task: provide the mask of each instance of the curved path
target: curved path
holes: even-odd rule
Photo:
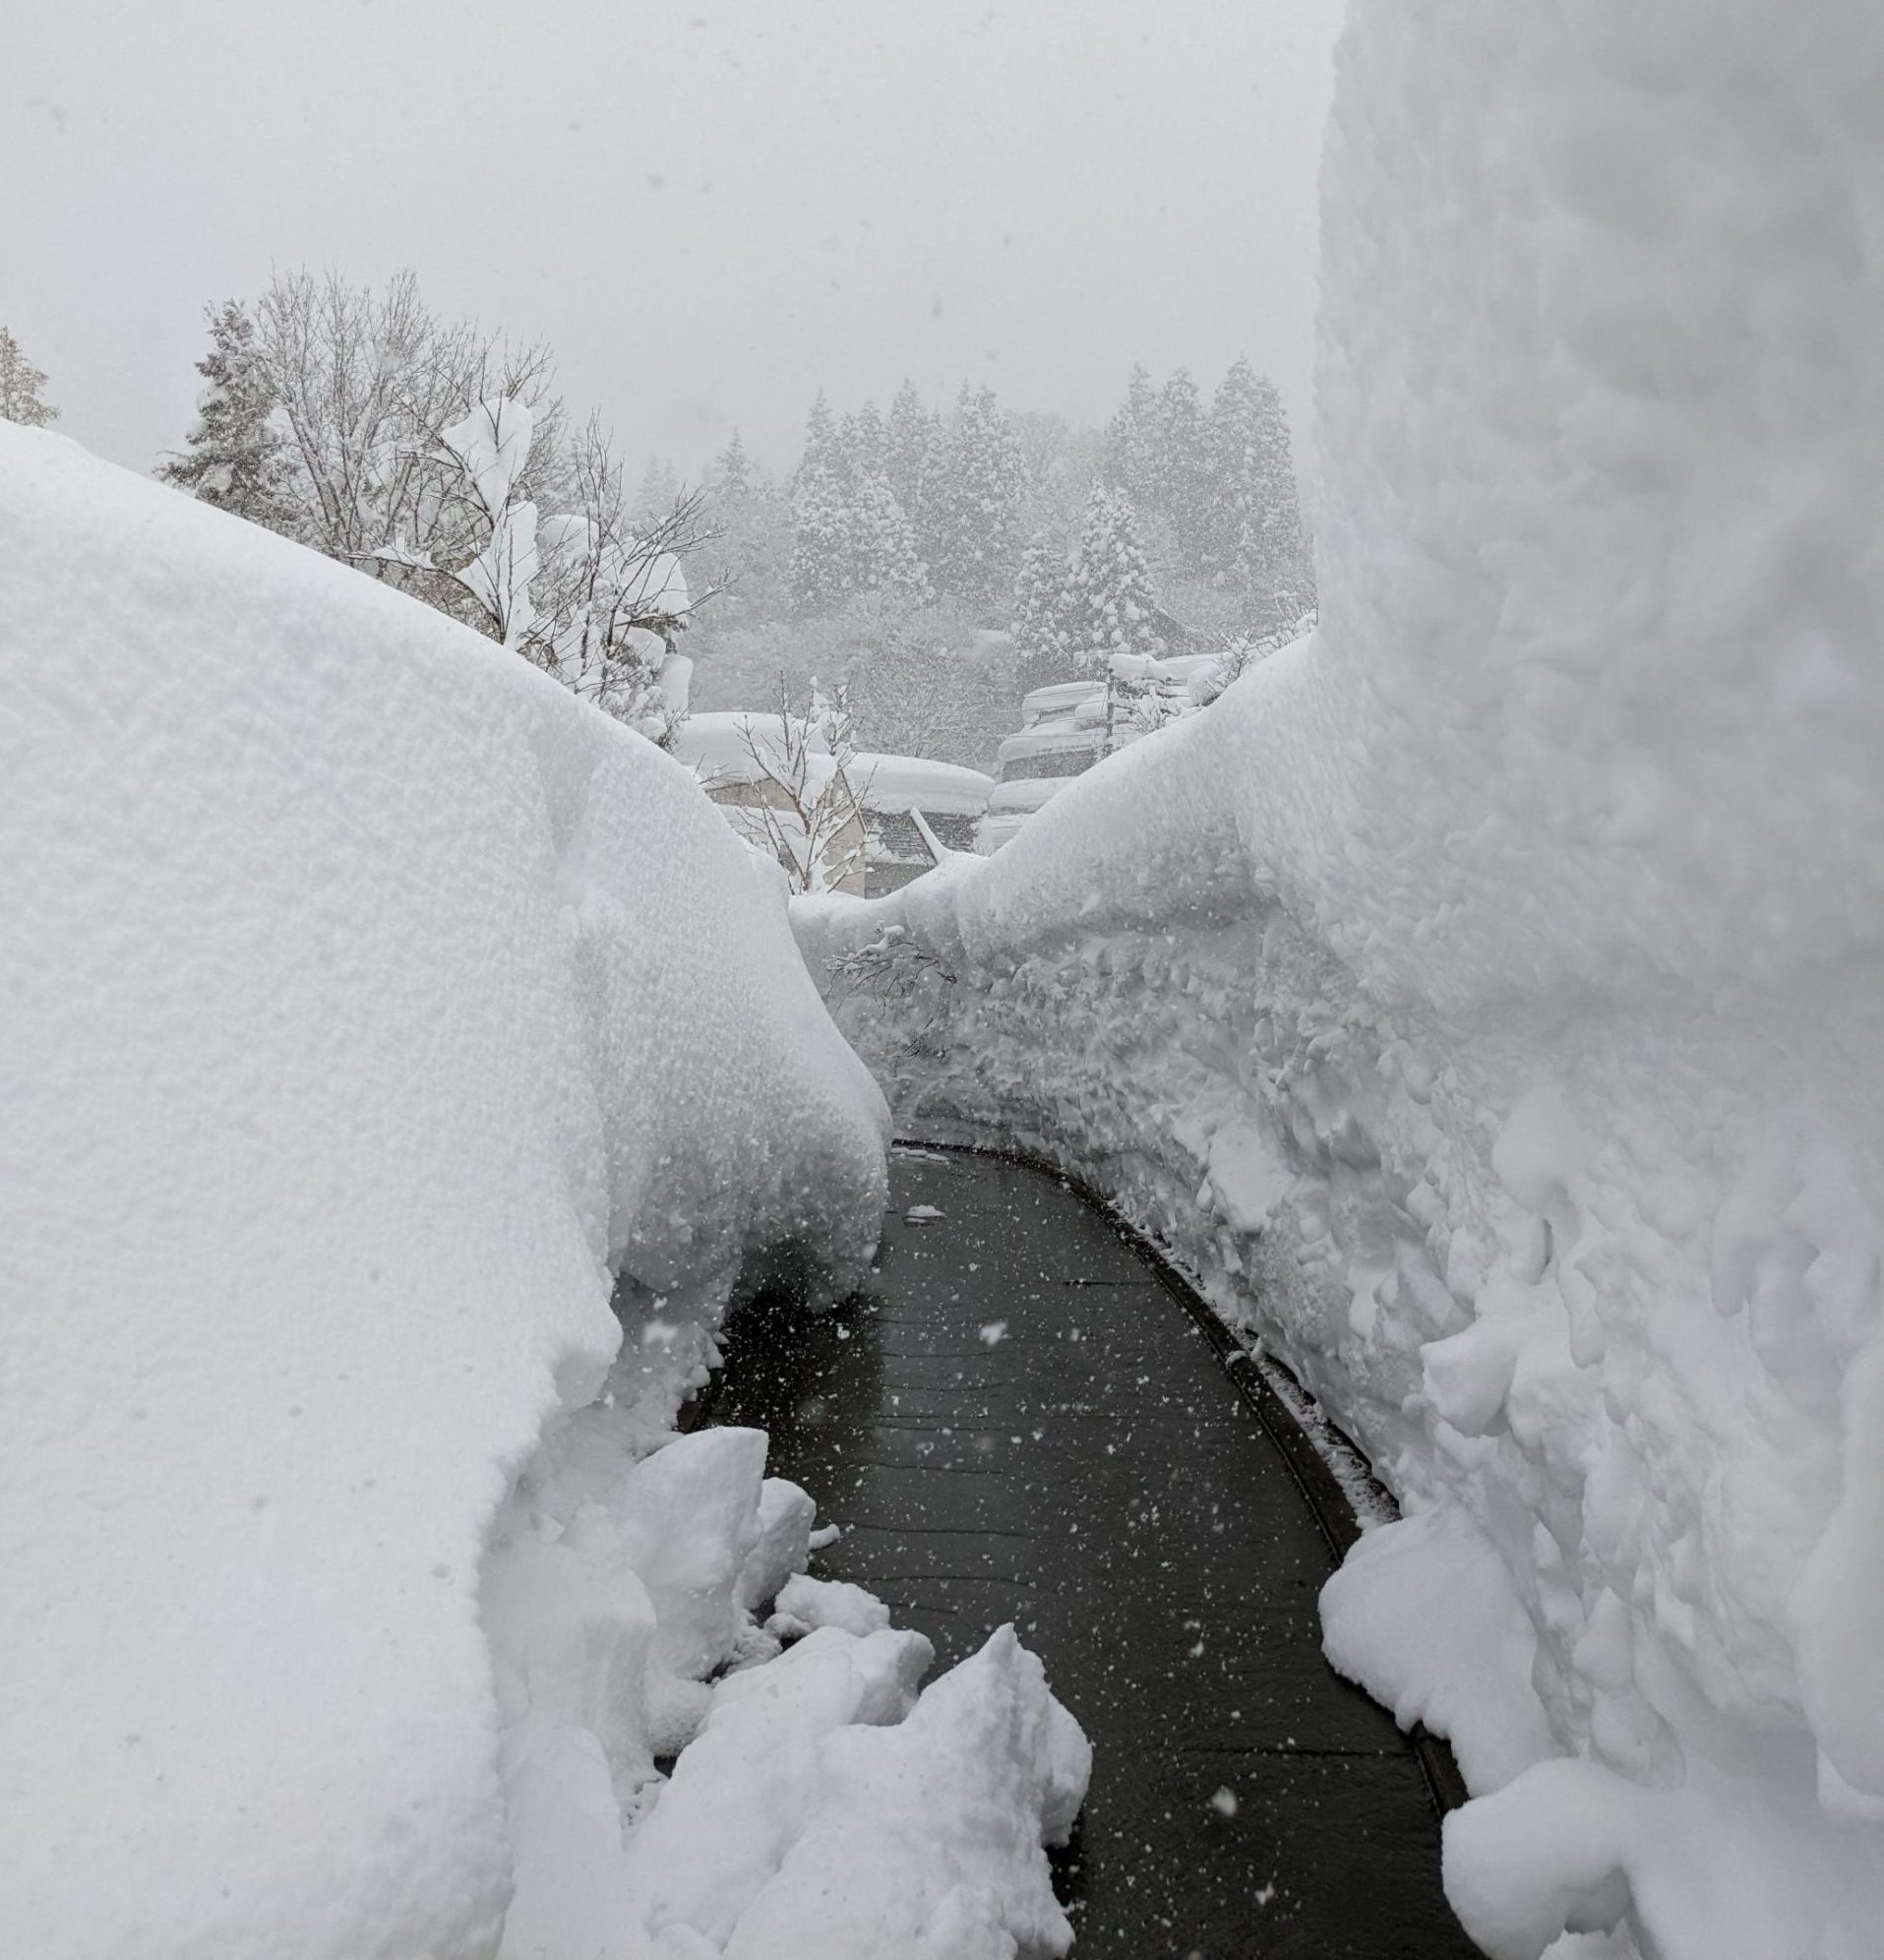
[[[1420,1756],[1385,1714],[1321,1659],[1315,1598],[1335,1554],[1286,1455],[1253,1415],[1203,1330],[1131,1239],[1056,1178],[997,1157],[898,1149],[880,1265],[869,1292],[821,1319],[762,1302],[735,1317],[709,1420],[753,1424],[771,1433],[770,1469],[804,1484],[845,1532],[812,1569],[866,1585],[932,1639],[946,1667],[1011,1620],[1096,1746],[1095,1777],[1079,1832],[1058,1874],[1078,1935],[1075,1960],[1222,1960],[1254,1955],[1321,1960],[1466,1960],[1473,1952],[1439,1892],[1437,1813]]]

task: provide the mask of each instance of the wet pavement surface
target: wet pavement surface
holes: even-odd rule
[[[999,1158],[898,1150],[881,1259],[869,1293],[821,1318],[763,1301],[735,1317],[709,1420],[767,1429],[772,1472],[802,1483],[845,1535],[812,1562],[815,1574],[865,1584],[936,1643],[940,1672],[1011,1620],[1096,1746],[1094,1781],[1077,1835],[1057,1868],[1082,1960],[1230,1960],[1258,1955],[1280,1960],[1469,1960],[1474,1953],[1440,1894],[1438,1816],[1417,1754],[1386,1713],[1329,1670],[1321,1657],[1315,1596],[1335,1558],[1296,1480],[1202,1332],[1128,1237],[1056,1178]]]

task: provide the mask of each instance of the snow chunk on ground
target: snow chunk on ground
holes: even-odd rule
[[[1042,1841],[1062,1842],[1084,1796],[1091,1753],[1076,1724],[1048,1693],[1040,1664],[1004,1626],[981,1650],[929,1687],[900,1727],[839,1727],[826,1735],[818,1751],[819,1783],[808,1816],[770,1878],[757,1894],[724,1951],[730,1960],[814,1952],[822,1960],[881,1960],[889,1954],[971,1960],[1065,1954],[1072,1931],[1054,1895]]]
[[[1465,1524],[1428,1515],[1392,1522],[1364,1536],[1320,1595],[1324,1649],[1331,1664],[1387,1703],[1404,1729],[1420,1722],[1449,1739],[1463,1774],[1474,1791],[1495,1790],[1554,1751],[1553,1738],[1530,1685],[1537,1639],[1530,1622],[1513,1601],[1505,1571],[1491,1543]]]
[[[819,1580],[801,1572],[782,1586],[767,1629],[781,1638],[796,1638],[820,1627],[834,1626],[861,1637],[889,1625],[889,1608],[863,1587],[848,1582]]]

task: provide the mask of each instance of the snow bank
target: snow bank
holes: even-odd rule
[[[1003,1627],[975,1655],[917,1695],[934,1651],[919,1633],[889,1630],[887,1607],[862,1589],[804,1576],[814,1506],[795,1485],[762,1478],[766,1437],[752,1429],[707,1429],[640,1456],[621,1433],[634,1419],[606,1398],[576,1413],[538,1453],[501,1516],[484,1578],[484,1619],[495,1660],[517,1883],[504,1929],[502,1960],[696,1960],[702,1954],[978,1960],[1064,1954],[1071,1933],[1055,1901],[1044,1846],[1064,1842],[1085,1792],[1091,1753],[1076,1723],[1049,1694],[1039,1662]],[[679,1751],[668,1782],[655,1757]]]
[[[773,1565],[790,1567],[792,1503],[759,1516],[760,1448],[664,1493],[668,1450],[636,1469],[699,1367],[720,1303],[745,1260],[794,1247],[841,1286],[875,1245],[884,1194],[879,1096],[830,1025],[790,945],[780,881],[732,836],[683,769],[518,660],[373,582],[35,432],[0,426],[0,1301],[7,1367],[0,1374],[1,1945],[34,1955],[492,1953],[499,1942],[520,1831],[556,1837],[552,1804],[634,1792],[664,1711],[635,1679],[672,1680],[680,1709],[750,1602],[689,1589],[771,1533]],[[633,1502],[535,1517],[578,1473],[628,1484]],[[525,1791],[499,1719],[544,1744]],[[541,1542],[533,1577],[510,1532],[519,1503]]]
[[[1394,1706],[1454,1735],[1480,1799],[1448,1827],[1448,1886],[1488,1951],[1535,1956],[1560,1931],[1615,1920],[1663,1960],[1884,1952],[1884,25],[1858,0],[1551,10],[1357,0],[1325,178],[1319,633],[1266,661],[1211,706],[1070,782],[996,859],[949,866],[883,901],[804,900],[794,917],[845,1024],[891,1089],[902,1125],[1015,1136],[1077,1166],[1197,1273],[1224,1312],[1273,1344],[1363,1441],[1411,1515],[1368,1540],[1326,1601],[1330,1653]]]

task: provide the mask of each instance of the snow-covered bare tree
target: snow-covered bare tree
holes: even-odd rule
[[[657,741],[666,741],[686,710],[686,679],[676,644],[698,602],[690,592],[680,560],[707,539],[701,493],[679,493],[669,509],[645,522],[631,522],[624,506],[620,470],[599,424],[591,422],[575,445],[567,472],[574,508],[544,517],[522,491],[532,446],[530,410],[515,398],[495,397],[433,439],[421,511],[423,535],[391,539],[371,555],[454,584],[473,625]],[[437,539],[455,540],[451,555],[440,556]]]
[[[239,301],[230,299],[218,310],[207,310],[212,343],[208,354],[195,365],[206,381],[198,398],[198,418],[187,438],[187,451],[162,461],[155,474],[202,501],[272,529],[288,532],[295,527],[289,465],[282,436],[273,422],[276,405],[273,384],[250,315]]]
[[[514,397],[498,396],[481,402],[460,420],[432,434],[418,479],[426,489],[411,501],[416,526],[409,536],[394,535],[362,556],[370,563],[399,566],[451,582],[461,593],[480,629],[504,645],[520,650],[528,641],[537,619],[531,588],[538,575],[537,506],[519,493],[532,442],[533,424],[528,406]],[[440,542],[456,547],[440,555]]]
[[[0,419],[30,427],[46,427],[58,418],[60,411],[45,400],[43,393],[48,377],[28,359],[18,340],[6,327],[0,325]]]
[[[858,780],[851,717],[845,690],[826,697],[814,681],[809,710],[796,710],[787,682],[779,677],[777,714],[745,721],[741,740],[750,760],[759,830],[785,872],[793,893],[821,892],[861,881],[869,848],[862,797],[868,785]]]
[[[438,437],[494,398],[515,400],[530,413],[530,450],[517,480],[520,494],[551,504],[562,459],[563,406],[552,390],[553,358],[542,343],[513,344],[468,323],[441,321],[425,307],[412,274],[399,273],[380,291],[348,283],[337,272],[318,277],[306,271],[277,276],[262,295],[257,328],[271,382],[288,426],[296,536],[330,556],[357,565],[452,609],[456,592],[440,590],[417,569],[376,555],[388,540],[405,540],[441,563],[466,540],[431,529],[468,514],[438,499]]]
[[[698,606],[717,595],[716,582],[692,593],[684,566],[718,542],[705,492],[680,489],[667,510],[642,522],[628,520],[618,464],[599,426],[592,422],[574,447],[571,473],[576,494],[574,510],[539,521],[535,625],[520,650],[564,683],[665,747],[687,712],[692,663],[678,647]]]

